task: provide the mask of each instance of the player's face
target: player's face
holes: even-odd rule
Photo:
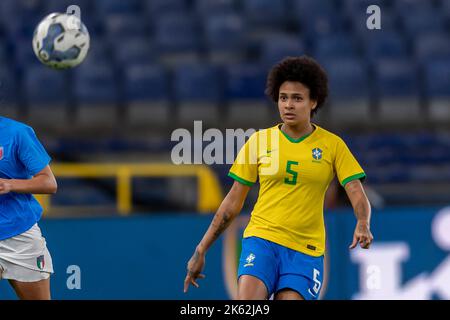
[[[310,90],[300,82],[289,81],[285,81],[280,87],[279,91],[278,106],[281,118],[284,123],[291,126],[295,126],[302,123],[309,123],[311,116],[311,112],[317,105],[316,101],[310,99]]]

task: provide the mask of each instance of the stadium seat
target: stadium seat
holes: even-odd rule
[[[127,66],[135,64],[144,64],[151,63],[157,61],[158,55],[151,42],[145,37],[133,37],[131,38],[127,37],[117,42],[112,42],[114,55],[114,61],[119,65],[126,68]]]
[[[422,34],[416,38],[415,43],[415,56],[420,62],[424,62],[439,59],[443,59],[450,58],[450,47],[449,36],[445,33],[432,33],[430,34]]]
[[[198,57],[198,52],[200,43],[200,39],[196,20],[193,15],[183,14],[169,14],[161,16],[155,20],[155,42],[157,49],[161,54],[161,56],[165,61],[169,63],[174,61],[182,63],[188,61],[195,61]]]
[[[18,9],[17,1],[15,0],[2,0],[4,1],[0,1],[0,15],[1,21],[5,21],[8,17],[17,13]]]
[[[292,0],[289,2],[290,6],[289,9],[291,14],[292,14],[296,17],[301,18],[305,18],[309,15],[315,17],[323,13],[330,14],[337,11],[337,9],[332,1],[326,0]]]
[[[376,96],[378,100],[378,115],[381,120],[385,122],[400,121],[404,123],[411,122],[419,122],[423,117],[420,106],[419,85],[418,75],[414,61],[396,60],[380,60],[375,65],[375,78]]]
[[[412,13],[414,14],[418,12],[431,11],[435,9],[433,6],[433,1],[411,0],[397,0],[392,3],[395,10],[399,15],[403,15],[405,14]]]
[[[430,61],[426,63],[424,67],[425,87],[425,94],[427,98],[430,118],[434,121],[447,123],[450,119],[450,58],[443,60]]]
[[[257,32],[264,31],[284,30],[285,29],[287,14],[287,7],[286,0],[280,0],[276,1],[270,0],[247,0],[242,2],[242,13],[248,23],[248,28],[253,31]]]
[[[205,18],[211,15],[224,14],[228,14],[236,12],[235,1],[233,0],[217,0],[213,1],[209,0],[195,0],[194,3],[196,13]]]
[[[156,19],[162,14],[171,14],[175,13],[180,14],[186,13],[188,10],[187,0],[142,0],[146,12],[150,19]]]
[[[408,47],[405,39],[402,35],[395,31],[389,31],[381,30],[376,32],[371,33],[362,39],[364,44],[365,57],[369,62],[373,63],[381,59],[407,59],[409,55]]]
[[[27,16],[25,13],[21,15],[19,14],[13,18],[9,17],[2,20],[0,22],[3,21],[3,27],[10,41],[13,42],[18,38],[25,38],[29,39],[30,44],[31,43],[34,31],[39,22],[43,19],[45,15],[39,14]]]
[[[292,0],[292,6],[290,11],[290,15],[292,18],[294,23],[308,41],[314,41],[316,37],[321,35],[332,34],[336,32],[345,32],[345,22],[342,15],[336,13],[339,11],[334,6],[332,1],[324,0]]]
[[[52,197],[52,204],[56,206],[94,206],[98,210],[98,206],[108,206],[110,210],[116,206],[116,203],[114,191],[108,190],[97,183],[93,183],[93,181],[89,179],[69,178],[61,178],[58,179],[58,186],[60,191]],[[111,189],[114,189],[114,182],[111,180]]]
[[[0,20],[5,22],[5,27],[10,27],[14,29],[19,28],[22,30],[31,28],[34,29],[33,23],[41,20],[47,13],[44,11],[40,1],[14,0],[2,0],[0,3]],[[24,34],[17,34],[18,36],[22,36]]]
[[[244,45],[244,39],[243,35],[245,29],[243,20],[240,15],[234,14],[224,14],[220,13],[208,15],[203,19],[204,27],[206,49],[208,53],[209,60],[214,63],[227,62],[235,62],[241,60],[245,50]]]
[[[401,16],[401,21],[404,29],[409,38],[412,40],[416,39],[420,34],[441,33],[445,32],[446,26],[446,22],[444,14],[439,11],[430,10],[432,11],[417,11],[416,13],[407,11],[404,12],[402,18]]]
[[[272,115],[276,113],[276,106],[271,106],[274,110],[269,109],[267,98],[264,95],[266,75],[267,70],[258,64],[239,64],[226,66],[225,75],[226,73],[226,98],[228,106],[226,121],[227,128],[252,128],[257,129],[266,127],[272,124],[277,119]]]
[[[335,59],[324,62],[323,65],[328,74],[329,80],[330,95],[329,100],[330,104],[328,108],[318,113],[327,113],[331,122],[339,124],[346,123],[357,123],[369,120],[371,116],[370,105],[370,94],[367,65],[359,59],[344,58],[342,59]]]
[[[148,31],[147,20],[143,15],[135,14],[115,14],[109,15],[105,18],[105,28],[106,36],[112,41],[118,41],[117,38],[121,39],[129,37],[136,37],[140,36],[143,37],[148,35]]]
[[[9,64],[8,62],[10,58],[8,55],[8,50],[6,44],[6,39],[5,39],[2,37],[0,37],[0,66]]]
[[[15,119],[22,118],[22,110],[19,108],[21,104],[19,100],[18,92],[18,87],[16,73],[11,67],[5,64],[0,64],[0,110],[2,116],[9,117]]]
[[[203,120],[204,126],[211,127],[218,127],[220,118],[219,109],[219,104],[222,98],[222,84],[220,71],[218,67],[205,64],[190,64],[188,65],[178,65],[174,71],[174,91],[178,109],[177,118],[181,126],[192,126],[195,120]]]
[[[450,2],[446,0],[441,0],[440,3],[440,7],[437,9],[440,10],[448,17],[446,18],[450,17]]]
[[[24,80],[24,95],[25,93],[28,109],[28,118],[30,123],[34,126],[41,126],[57,128],[65,128],[69,122],[69,101],[71,96],[69,90],[67,73],[58,72],[42,65],[36,66],[31,66],[25,69]]]
[[[261,66],[268,68],[281,60],[287,56],[300,56],[305,54],[305,49],[302,42],[302,39],[295,35],[287,35],[282,34],[278,35],[271,35],[262,40],[260,51],[260,60]]]
[[[141,4],[141,0],[129,0],[125,1],[121,0],[95,0],[93,4],[97,13],[102,16],[113,14],[121,14],[125,13],[132,14],[139,14],[142,9]]]
[[[40,63],[36,56],[33,50],[32,45],[32,41],[27,38],[17,38],[13,45],[15,54],[13,56],[15,60],[15,66],[18,70],[22,70],[26,68],[31,65],[36,65]]]
[[[119,97],[114,66],[104,62],[97,62],[97,64],[92,63],[87,65],[82,64],[75,70],[74,81],[74,90],[77,103],[75,120],[77,125],[87,129],[98,127],[110,127],[115,125],[118,118],[117,110]]]
[[[81,19],[84,21],[85,16],[90,13],[92,12],[92,4],[95,2],[91,0],[45,0],[43,3],[46,12],[50,13],[51,12],[67,12],[67,8],[72,5],[76,5],[80,8],[81,12]]]
[[[95,37],[95,41],[91,41],[89,50],[85,60],[82,64],[83,66],[88,65],[95,65],[99,63],[99,61],[110,64],[113,60],[113,51],[111,48],[111,44],[102,37]]]
[[[357,15],[362,15],[366,16],[367,8],[372,5],[376,5],[380,7],[380,8],[383,13],[387,9],[389,0],[343,0],[343,10],[346,14],[350,16]]]
[[[126,67],[124,71],[124,95],[127,114],[127,123],[135,127],[142,126],[162,128],[166,127],[170,124],[169,117],[173,114],[173,110],[170,99],[169,90],[169,76],[167,70],[161,66],[153,64],[134,64]]]
[[[314,57],[319,60],[327,60],[341,58],[356,58],[358,55],[358,49],[357,44],[355,40],[350,34],[346,33],[338,33],[331,35],[326,35],[322,37],[318,37],[315,42],[315,53]]]

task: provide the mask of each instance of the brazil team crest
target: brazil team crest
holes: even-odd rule
[[[252,253],[251,253],[247,256],[246,261],[247,262],[244,266],[244,267],[253,266],[254,266],[253,262],[255,259],[256,258],[254,254]]]
[[[314,160],[320,160],[322,159],[322,155],[323,153],[321,149],[319,148],[316,148],[312,149],[312,156]]]

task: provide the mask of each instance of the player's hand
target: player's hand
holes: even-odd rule
[[[352,249],[356,247],[358,243],[360,244],[361,248],[365,249],[369,249],[370,246],[373,240],[373,236],[370,230],[369,223],[365,222],[358,221],[355,229],[353,237],[353,241],[349,248],[350,249]]]
[[[197,282],[195,281],[199,278],[201,279],[205,278],[205,275],[201,273],[203,269],[205,262],[205,255],[200,253],[196,250],[191,258],[188,263],[187,268],[187,273],[186,277],[184,281],[184,292],[185,294],[188,290],[189,285],[191,284],[198,288],[199,286]]]
[[[0,195],[6,194],[12,191],[12,186],[11,182],[7,179],[0,179]]]

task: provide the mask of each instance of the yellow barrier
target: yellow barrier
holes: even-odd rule
[[[117,208],[119,213],[123,215],[129,214],[132,209],[132,188],[131,179],[134,177],[183,177],[190,176],[197,177],[198,181],[198,191],[197,208],[199,212],[204,213],[214,212],[219,206],[223,198],[221,189],[217,178],[213,171],[208,167],[204,165],[192,165],[156,164],[92,164],[52,164],[51,167],[56,177],[73,178],[98,178],[115,177],[117,182]],[[36,195],[36,197],[44,208],[45,213],[50,211],[51,203],[51,195]]]

